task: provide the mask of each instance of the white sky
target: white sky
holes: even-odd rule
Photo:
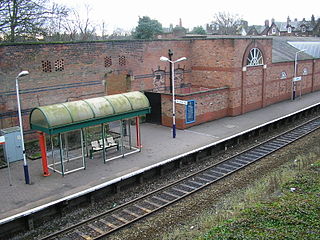
[[[97,24],[102,26],[102,21],[104,21],[109,32],[113,32],[114,29],[119,28],[130,31],[137,26],[139,17],[148,16],[152,19],[156,19],[161,23],[163,27],[169,27],[170,23],[177,26],[181,17],[183,26],[191,30],[196,26],[201,26],[205,27],[206,23],[211,22],[215,13],[222,12],[227,12],[238,15],[249,22],[249,25],[263,25],[265,20],[273,18],[277,21],[286,21],[288,15],[293,20],[296,18],[301,21],[304,16],[309,21],[313,13],[316,18],[320,17],[320,12],[316,11],[320,9],[320,0],[308,0],[298,2],[283,0],[270,0],[266,1],[260,0],[197,0],[193,1],[183,0],[160,0],[156,1],[150,0],[71,0],[54,0],[54,2],[61,3],[74,8],[80,13],[84,13],[85,5],[89,5],[91,9],[89,18]]]

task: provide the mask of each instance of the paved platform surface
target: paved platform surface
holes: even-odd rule
[[[184,130],[177,130],[177,137],[173,140],[171,129],[166,127],[147,123],[141,124],[142,143],[143,147],[141,152],[108,162],[104,164],[97,154],[93,159],[87,159],[87,169],[72,173],[63,177],[60,174],[51,172],[51,176],[47,177],[42,176],[42,168],[40,160],[28,161],[31,181],[32,185],[25,185],[24,180],[23,165],[22,161],[16,162],[10,165],[12,176],[12,186],[9,185],[8,168],[0,169],[0,224],[7,221],[12,218],[27,211],[35,211],[45,204],[50,204],[63,198],[83,192],[93,188],[108,184],[116,179],[133,174],[139,170],[149,168],[160,163],[171,159],[185,153],[225,139],[247,130],[282,117],[315,104],[320,103],[320,91],[314,93],[303,95],[301,99],[293,101],[286,101],[268,106],[262,109],[250,112],[240,116],[232,117],[226,117],[221,119],[206,123]]]

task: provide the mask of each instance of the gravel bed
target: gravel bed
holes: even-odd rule
[[[114,207],[129,201],[143,195],[160,187],[168,184],[193,173],[240,152],[249,147],[264,141],[271,136],[277,135],[280,131],[291,128],[307,119],[301,119],[285,126],[251,139],[234,147],[229,147],[227,151],[223,152],[216,156],[185,165],[178,169],[171,171],[170,173],[152,180],[146,181],[141,185],[132,187],[128,190],[109,196],[102,200],[93,203],[85,208],[80,208],[67,213],[67,215],[59,218],[53,217],[47,220],[46,223],[35,229],[24,234],[21,234],[11,239],[39,239],[44,233],[48,234],[70,225],[77,223],[82,220],[86,219]],[[121,234],[114,234],[111,239],[158,239],[165,226],[169,227],[174,224],[178,223],[177,216],[181,216],[194,214],[193,208],[185,207],[176,213],[169,206],[168,210],[170,210],[169,216],[165,216],[163,220],[158,220],[158,213],[149,219],[144,221],[145,225],[140,225],[141,221],[132,228],[130,226],[130,233],[125,233],[129,230],[121,231]],[[224,180],[215,185],[214,190],[208,195],[207,190],[203,191],[199,195],[203,195],[208,199],[212,200],[237,187],[237,184],[242,183],[244,185],[250,183],[252,176],[249,174],[240,180],[237,172],[227,182]],[[260,175],[270,167],[270,164],[266,164],[266,169],[262,168]],[[255,167],[261,163],[253,165],[250,169]],[[156,225],[161,226],[158,231]],[[185,204],[178,203],[177,206]],[[197,202],[194,207],[199,206]],[[150,233],[154,237],[150,238]],[[245,170],[240,173],[247,172]]]
[[[163,233],[172,233],[178,228],[189,229],[190,232],[201,228],[201,224],[197,225],[190,225],[190,222],[197,217],[205,213],[209,213],[214,214],[219,207],[223,205],[225,197],[231,194],[240,192],[244,189],[276,169],[289,162],[293,162],[296,156],[306,155],[311,152],[320,157],[319,138],[320,140],[320,129],[293,144],[244,169],[217,183],[208,187],[202,191],[199,192],[174,205],[160,211],[145,219],[134,224],[128,228],[114,234],[108,239],[121,240],[127,239],[134,240],[139,240],[162,239]],[[174,239],[186,239],[183,235]]]

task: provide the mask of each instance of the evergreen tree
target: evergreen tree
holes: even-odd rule
[[[151,18],[147,16],[143,16],[141,19],[139,16],[139,20],[138,25],[132,35],[136,39],[154,39],[158,34],[162,33],[162,25],[157,20],[149,19]]]

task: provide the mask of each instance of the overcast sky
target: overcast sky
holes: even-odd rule
[[[119,28],[129,31],[137,26],[139,17],[148,16],[152,19],[156,19],[161,23],[163,27],[168,27],[171,23],[175,26],[177,26],[181,17],[183,26],[191,30],[196,26],[203,26],[212,21],[215,13],[222,12],[227,12],[238,15],[249,22],[249,25],[263,25],[265,20],[273,18],[277,21],[285,21],[289,15],[291,19],[297,18],[301,21],[304,16],[309,21],[313,13],[316,18],[320,17],[320,0],[309,0],[294,2],[296,1],[278,0],[259,1],[257,0],[197,0],[193,1],[183,0],[110,0],[77,0],[73,1],[69,0],[54,0],[55,2],[64,4],[75,9],[79,12],[83,13],[85,4],[89,5],[91,9],[89,17],[96,23],[101,25],[102,21],[105,22],[109,32],[112,32],[114,29]]]

